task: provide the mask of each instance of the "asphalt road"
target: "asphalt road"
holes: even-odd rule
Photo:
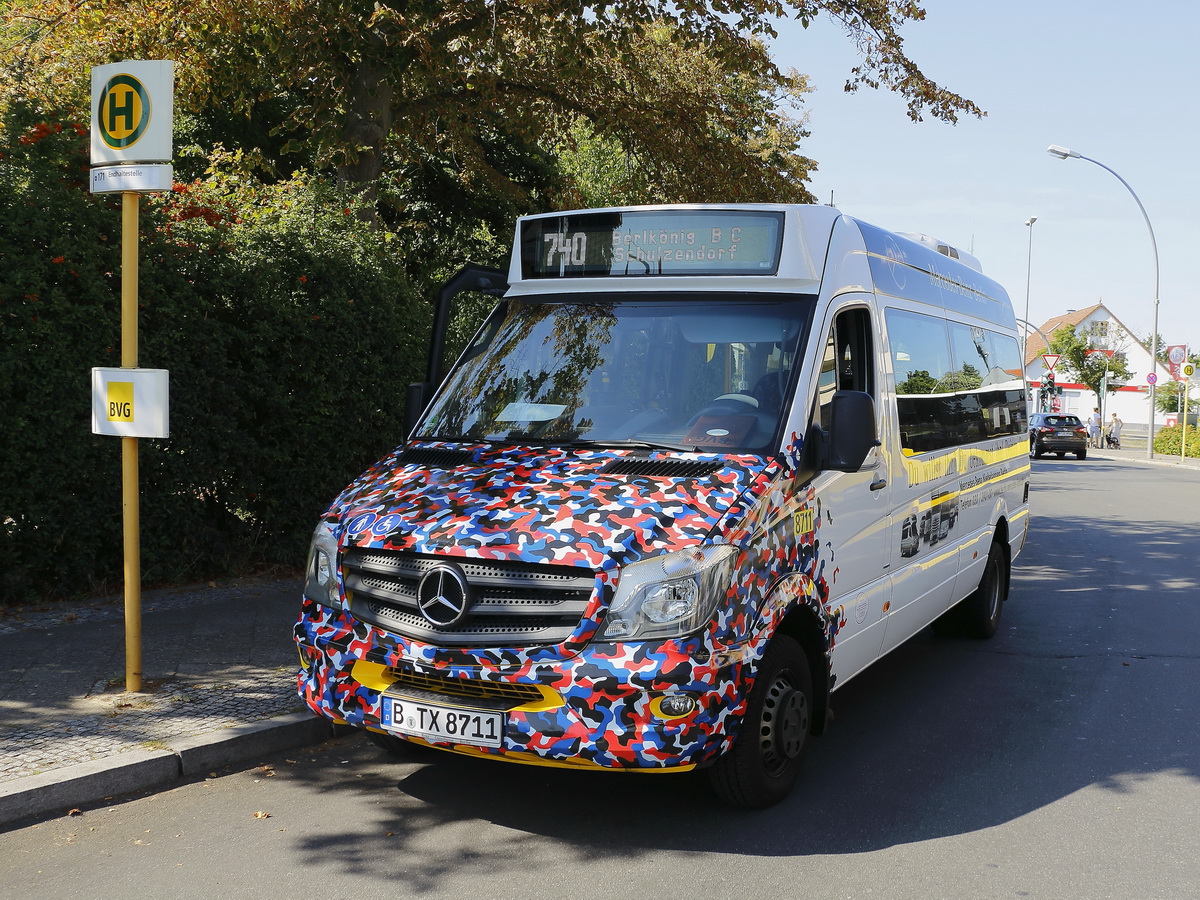
[[[762,813],[735,812],[718,806],[701,777],[562,772],[491,763],[427,751],[393,762],[357,735],[166,791],[126,800],[0,834],[0,871],[7,896],[66,898],[285,897],[641,898],[657,896],[855,898],[1194,898],[1200,894],[1200,546],[1200,473],[1121,462],[1048,459],[1034,462],[1034,534],[1018,564],[999,633],[992,641],[938,640],[924,632],[837,693],[833,729],[814,744],[805,773],[789,801]]]

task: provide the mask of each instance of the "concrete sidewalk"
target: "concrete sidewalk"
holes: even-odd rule
[[[1144,439],[1140,445],[1131,448],[1127,446],[1121,450],[1107,449],[1089,449],[1088,458],[1119,460],[1165,467],[1174,467],[1178,469],[1200,469],[1200,458],[1188,457],[1182,458],[1177,455],[1155,453],[1153,459],[1146,459],[1146,447]]]
[[[290,631],[300,606],[301,585],[293,579],[249,582],[147,593],[143,596],[143,691],[135,695],[124,691],[125,635],[123,601],[65,602],[26,608],[0,617],[0,827],[17,819],[62,811],[117,795],[207,773],[226,764],[253,763],[260,755],[321,740],[331,735],[331,725],[304,709],[295,692],[296,655]]]

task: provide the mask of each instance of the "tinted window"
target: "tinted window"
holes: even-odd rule
[[[893,309],[886,312],[887,331],[897,394],[897,408],[903,450],[913,455],[1027,430],[1024,384],[1018,346],[1014,338],[983,329]]]

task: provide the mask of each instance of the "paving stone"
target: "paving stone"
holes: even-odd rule
[[[175,740],[300,712],[293,674],[295,653],[291,630],[299,603],[299,586],[290,580],[168,592],[143,597],[143,667],[145,692],[134,694],[109,686],[124,680],[123,603],[53,603],[0,618],[0,655],[8,679],[0,690],[0,783],[160,746]]]

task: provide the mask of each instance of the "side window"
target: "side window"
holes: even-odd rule
[[[1013,434],[1026,430],[1026,406],[1018,346],[1015,339],[976,327],[949,323],[953,361],[960,385],[955,388],[961,392],[959,408],[962,418],[962,435],[967,440]]]
[[[819,422],[826,431],[830,428],[832,395],[839,390],[853,390],[865,392],[875,396],[875,368],[870,311],[860,307],[839,312],[827,339],[818,381]]]
[[[955,441],[950,432],[950,420],[953,416],[953,389],[946,380],[951,368],[945,321],[928,316],[913,314],[893,309],[886,312],[889,345],[896,386],[898,419],[902,450],[909,453],[922,453],[953,445]]]
[[[903,451],[912,455],[1021,432],[1027,429],[1023,381],[1018,347],[1015,339],[982,328],[897,310],[887,310],[886,323],[896,385],[898,419]]]

